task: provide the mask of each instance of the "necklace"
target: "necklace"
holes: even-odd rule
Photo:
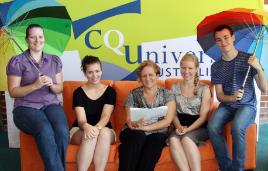
[[[29,56],[27,58],[29,61],[34,67],[40,75],[42,75],[41,71],[39,69],[34,63],[33,61],[34,59],[29,52]]]

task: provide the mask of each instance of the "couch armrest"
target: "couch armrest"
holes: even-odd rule
[[[256,167],[256,153],[257,135],[257,124],[253,123],[255,124],[253,124],[247,128],[246,133],[246,152],[245,167],[246,171],[248,169],[255,169]],[[232,125],[230,121],[226,126],[225,128],[226,134],[226,141],[231,158],[232,158],[232,142],[231,127]]]
[[[44,166],[39,154],[39,152],[38,150],[34,139],[33,136],[26,134],[21,131],[20,132],[20,151],[21,167],[21,171],[38,170],[44,170]]]
[[[213,113],[218,107],[220,103],[218,102],[213,102],[211,105],[208,115],[208,119],[210,119]]]

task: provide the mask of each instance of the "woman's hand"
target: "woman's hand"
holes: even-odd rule
[[[83,125],[84,135],[83,139],[86,140],[90,140],[98,136],[99,132],[99,129],[98,128],[87,123],[86,123]]]
[[[43,75],[39,77],[41,82],[42,82],[43,85],[48,86],[52,86],[53,85],[53,81],[52,80],[49,76],[45,75]]]
[[[187,133],[187,126],[181,126],[175,130],[177,135],[182,135],[186,133]]]
[[[130,129],[134,129],[141,130],[143,126],[144,127],[145,126],[147,122],[146,121],[144,118],[142,118],[137,121],[128,121],[127,124]]]
[[[37,89],[42,88],[44,86],[52,86],[53,84],[53,83],[52,79],[48,76],[39,74],[39,76],[35,82],[34,83],[34,84]]]

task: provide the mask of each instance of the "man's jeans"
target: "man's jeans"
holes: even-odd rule
[[[64,111],[60,105],[50,105],[44,107],[40,109],[36,109],[28,107],[24,107],[20,106],[15,108],[13,112],[14,116],[13,117],[15,125],[21,130],[26,133],[32,135],[35,139],[39,152],[43,161],[45,165],[45,169],[48,171],[65,171],[65,161],[66,151],[68,143],[69,137],[68,125]]]
[[[211,119],[208,124],[208,128],[209,136],[211,140],[221,171],[244,171],[245,154],[246,146],[245,148],[246,129],[250,124],[254,122],[256,114],[256,110],[253,106],[245,105],[237,109],[226,106],[221,104],[217,110],[214,113]],[[222,134],[222,131],[226,123],[232,120],[232,126],[231,131],[232,137],[233,157],[233,161],[230,159],[228,151],[226,142]]]

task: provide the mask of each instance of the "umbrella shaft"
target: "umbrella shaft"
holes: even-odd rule
[[[261,38],[262,33],[264,30],[262,26],[260,33],[259,31],[258,37],[256,43],[256,45],[254,49],[253,54],[255,55],[257,48]]]
[[[22,53],[23,51],[23,50],[19,44],[14,40],[16,39],[11,38],[11,39],[17,46],[21,51]]]
[[[245,77],[241,88],[243,89],[245,85],[249,72],[251,68],[251,66],[249,66]]]
[[[256,45],[253,52],[253,55],[255,55],[257,48],[261,38],[262,33],[264,30],[262,26],[260,33],[259,31],[258,37],[256,43]],[[249,72],[251,68],[251,66],[249,66],[245,77],[242,85],[242,88],[244,88],[246,81],[248,77]]]

